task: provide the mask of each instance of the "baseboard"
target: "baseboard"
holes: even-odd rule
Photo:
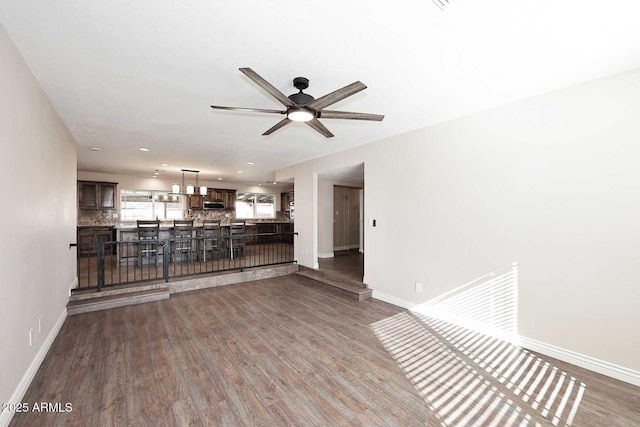
[[[331,253],[318,253],[318,258],[333,258],[334,256],[334,252],[329,252]]]
[[[72,290],[78,287],[79,282],[78,281],[78,277],[75,277],[70,286],[69,287],[69,296],[73,295],[72,294]]]
[[[520,336],[520,343],[521,347],[552,357],[613,378],[638,386],[640,386],[640,372],[604,361],[572,351],[526,337]]]
[[[386,294],[373,290],[372,293],[372,298],[376,299],[398,306],[403,308],[408,309],[414,308],[418,304],[405,300]]]
[[[39,368],[50,348],[53,342],[57,336],[67,316],[66,307],[63,311],[37,353],[18,385],[10,399],[7,403],[17,403],[22,402],[25,394]],[[0,412],[0,426],[4,427],[9,425],[14,413],[12,412]]]
[[[359,243],[354,245],[349,245],[334,247],[334,252],[337,251],[343,251],[353,249],[359,249],[360,247]]]

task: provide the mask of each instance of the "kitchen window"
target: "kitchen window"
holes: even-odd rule
[[[133,220],[146,220],[157,219],[161,220],[170,219],[184,219],[184,214],[186,207],[186,203],[185,196],[156,191],[142,190],[130,190],[122,189],[120,192],[120,217],[122,221]]]
[[[236,218],[275,218],[275,194],[243,193],[238,192],[236,195]]]

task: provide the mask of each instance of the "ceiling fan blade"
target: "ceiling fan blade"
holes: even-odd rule
[[[328,119],[342,119],[363,120],[382,121],[385,116],[378,114],[362,113],[352,112],[336,111],[322,110],[318,112],[319,118]]]
[[[285,95],[263,78],[250,68],[240,68],[239,70],[252,80],[267,92],[287,107],[297,105]]]
[[[366,89],[366,85],[359,81],[353,83],[319,98],[314,101],[307,106],[312,108],[316,110],[320,110],[339,101],[352,95],[362,90]]]
[[[312,128],[320,133],[327,138],[330,138],[334,136],[323,124],[316,119],[312,119],[311,121],[305,122],[306,124]]]
[[[291,123],[291,119],[285,118],[279,122],[275,125],[266,131],[262,134],[264,136],[269,135],[279,129]]]
[[[231,110],[238,111],[258,112],[265,113],[271,113],[286,114],[285,110],[262,109],[252,108],[233,107],[221,106],[217,106],[211,105],[210,107],[213,109]]]

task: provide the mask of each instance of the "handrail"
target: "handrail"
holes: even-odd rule
[[[69,248],[76,248],[78,260],[77,266],[79,287],[75,290],[94,289],[99,292],[106,288],[128,284],[152,281],[169,281],[173,278],[215,273],[263,266],[294,263],[294,238],[299,232],[270,233],[212,236],[175,237],[144,240],[117,240],[98,242],[74,242],[69,244]]]

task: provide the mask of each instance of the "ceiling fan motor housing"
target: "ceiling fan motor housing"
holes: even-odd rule
[[[288,98],[298,105],[306,105],[314,101],[316,99],[310,95],[300,92],[288,96]]]

